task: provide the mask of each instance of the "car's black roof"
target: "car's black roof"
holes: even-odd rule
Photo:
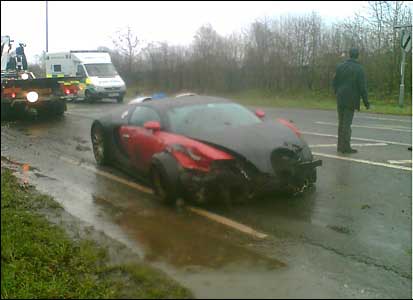
[[[145,103],[134,104],[137,105],[150,107],[156,110],[165,112],[172,108],[201,104],[218,103],[233,103],[233,101],[224,98],[209,96],[196,95],[194,96],[187,96],[178,98],[172,97],[143,102]]]

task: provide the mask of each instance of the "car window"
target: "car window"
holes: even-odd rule
[[[130,119],[130,124],[133,125],[143,127],[144,123],[148,122],[149,121],[156,121],[161,122],[160,117],[158,113],[154,110],[150,108],[146,107],[140,107],[138,106],[133,112]]]
[[[243,106],[233,103],[210,103],[212,104],[189,105],[170,109],[167,114],[172,132],[190,136],[193,135],[197,135],[203,132],[206,133],[211,133],[215,131],[219,131],[225,128],[230,127],[234,128],[261,123],[261,120],[254,114]]]

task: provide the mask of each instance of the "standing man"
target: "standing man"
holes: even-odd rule
[[[333,83],[334,90],[337,99],[338,123],[338,138],[337,151],[343,153],[357,153],[357,150],[351,148],[350,142],[351,138],[351,126],[355,110],[360,110],[360,98],[362,98],[366,109],[369,109],[370,105],[368,101],[365,75],[362,65],[357,62],[359,52],[357,48],[352,48],[349,52],[350,58],[344,62],[339,64],[336,69],[336,74]]]

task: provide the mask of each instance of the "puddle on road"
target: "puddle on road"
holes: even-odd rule
[[[46,190],[59,201],[68,212],[88,222],[98,230],[102,230],[110,236],[128,245],[140,249],[134,249],[142,256],[144,260],[150,263],[164,263],[175,268],[185,271],[197,269],[210,269],[219,270],[225,268],[234,268],[247,270],[251,268],[269,270],[285,267],[284,263],[276,259],[271,258],[249,249],[247,245],[251,240],[229,229],[186,211],[181,211],[161,205],[149,196],[144,196],[134,191],[126,191],[124,187],[109,182],[97,175],[90,194],[84,190],[79,190],[67,182],[63,183],[59,180],[49,180],[49,176],[27,169],[24,173],[20,164],[16,171],[23,172],[24,178],[28,174],[30,184],[39,185],[42,190]],[[111,188],[112,192],[108,193]]]
[[[284,263],[275,259],[266,257],[243,246],[239,238],[233,239],[231,232],[219,225],[193,215],[185,211],[180,212],[172,208],[165,207],[161,205],[149,208],[141,207],[131,202],[128,208],[124,209],[119,207],[110,200],[94,195],[94,202],[103,208],[131,239],[135,240],[139,246],[143,248],[144,258],[147,262],[165,262],[177,268],[183,268],[200,267],[212,269],[218,269],[229,266],[251,266],[272,269],[284,267]]]

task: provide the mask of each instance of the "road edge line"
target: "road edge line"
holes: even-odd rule
[[[225,226],[230,227],[244,233],[245,234],[255,237],[255,238],[264,239],[268,237],[268,235],[257,231],[248,226],[227,218],[208,211],[190,206],[187,206],[187,209],[192,212],[212,220]]]

